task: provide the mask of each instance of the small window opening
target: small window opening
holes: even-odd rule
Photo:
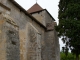
[[[14,34],[14,32],[9,30],[9,33]]]
[[[16,42],[15,41],[11,41],[13,45],[16,45]]]

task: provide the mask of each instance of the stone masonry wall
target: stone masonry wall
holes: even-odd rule
[[[13,19],[12,21],[8,15],[6,17],[6,14],[2,14],[4,13],[0,14],[0,22],[1,26],[0,24],[1,30],[1,34],[0,35],[1,39],[0,40],[2,40],[0,43],[1,43],[0,46],[1,46],[0,51],[1,55],[0,53],[1,57],[0,55],[0,60],[20,60],[20,48],[19,50],[20,45],[19,42],[20,44],[19,39],[19,35],[18,31],[19,33],[18,27],[13,21]]]
[[[53,53],[53,57],[51,57],[55,60],[59,60],[60,58],[60,52],[59,41],[56,30],[55,29],[56,24],[57,25],[55,21],[54,23],[54,21],[45,10],[45,20],[47,29],[46,36],[45,38],[49,41],[46,42],[50,41],[48,42],[52,41],[53,41],[53,42],[52,46],[49,47],[52,47],[54,52]],[[52,32],[52,33],[51,34],[51,32]],[[52,34],[53,34],[53,35],[52,36]]]
[[[14,20],[17,24],[19,26],[19,30],[20,44],[20,59],[23,60],[27,60],[28,58],[27,54],[28,52],[28,48],[26,48],[30,45],[28,45],[29,41],[29,38],[28,35],[29,37],[28,32],[28,26],[29,28],[31,27],[27,25],[29,24],[27,23],[30,23],[41,33],[42,37],[40,40],[43,40],[44,38],[44,30],[45,32],[44,28],[43,28],[37,23],[29,17],[26,15],[25,14],[25,13],[21,11],[9,1],[6,3],[6,7],[7,6],[12,9],[11,10],[10,16],[13,18],[14,18]],[[34,29],[33,28],[33,30],[34,30]]]
[[[6,60],[6,41],[5,36],[5,32],[3,28],[4,28],[4,24],[5,22],[4,21],[0,19],[0,60]]]
[[[6,50],[7,54],[7,60],[20,60],[20,46],[19,35],[18,31],[19,33],[19,31],[14,28],[11,27],[14,27],[10,24],[7,24],[6,22],[6,32],[7,42],[6,40],[7,45],[6,49],[8,50]],[[16,28],[17,28],[17,27],[16,26]]]
[[[29,25],[28,30],[28,34],[29,40],[27,48],[28,49],[27,54],[27,58],[28,56],[27,60],[41,60],[41,46],[40,39],[41,41],[41,36],[37,29],[33,26],[30,24]]]
[[[7,0],[0,0],[1,3],[5,4]]]
[[[42,49],[41,53],[42,57],[42,60],[59,60],[60,59],[59,56],[60,58],[59,53],[59,42],[57,36],[57,32],[55,30],[55,22],[51,22],[53,23],[47,23],[47,29],[45,33],[45,39],[43,40],[44,44],[42,44]]]
[[[45,26],[46,26],[45,19],[45,11],[43,11],[36,13],[32,14],[33,18],[34,17],[41,23]]]

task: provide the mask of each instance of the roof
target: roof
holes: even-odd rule
[[[39,5],[37,3],[35,4],[31,7],[31,8],[26,11],[30,13],[35,12],[41,10],[43,10],[43,8]]]
[[[31,8],[26,11],[31,14],[32,14],[40,12],[45,10],[54,21],[56,20],[52,17],[52,16],[47,10],[42,8],[39,4],[35,3],[37,4],[34,4]]]
[[[42,27],[45,29],[47,28],[38,21],[30,14],[23,8],[15,1],[13,0],[8,0],[10,1],[18,8],[19,8],[21,12],[22,10],[25,14],[26,15],[28,16],[37,23]]]

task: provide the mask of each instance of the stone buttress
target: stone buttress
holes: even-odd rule
[[[20,48],[19,50],[20,46],[19,39],[19,35],[18,30],[19,32],[19,27],[17,25],[9,15],[10,13],[10,9],[7,8],[7,7],[0,3],[0,60],[20,60],[20,55],[19,57],[20,53]]]

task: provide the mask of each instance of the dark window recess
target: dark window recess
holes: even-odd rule
[[[11,41],[13,45],[16,45],[16,42],[15,41]]]
[[[14,32],[10,30],[9,29],[9,33],[14,34]]]

